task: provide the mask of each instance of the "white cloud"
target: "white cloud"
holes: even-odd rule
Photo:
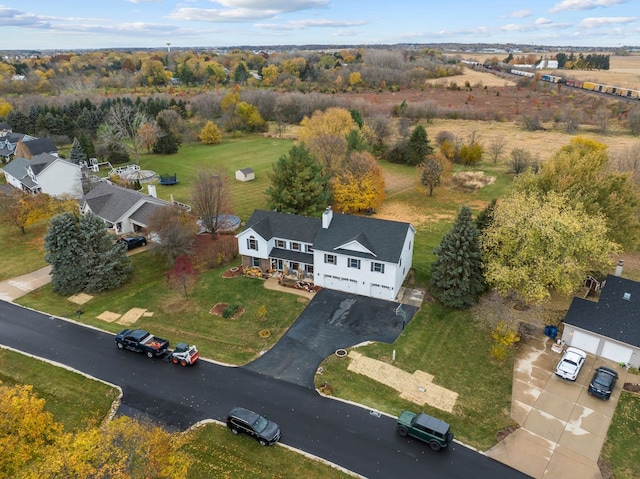
[[[280,12],[276,10],[262,10],[240,9],[213,9],[191,8],[183,7],[175,10],[166,17],[173,20],[201,21],[210,22],[242,22],[259,20],[274,17]]]
[[[345,27],[360,26],[368,23],[364,21],[349,21],[320,19],[306,19],[308,20],[291,21],[280,24],[275,24],[259,23],[254,25],[255,27],[274,30],[282,29],[291,30],[300,30],[308,28],[332,28]]]
[[[329,0],[217,0],[216,3],[231,9],[269,10],[276,10],[280,12],[293,12],[318,8],[323,8],[328,6]]]
[[[552,7],[549,11],[549,13],[557,13],[568,10],[575,10],[577,11],[594,9],[600,7],[609,7],[626,3],[626,0],[563,0]]]
[[[635,17],[593,17],[589,18],[586,18],[581,21],[579,25],[580,27],[591,28],[597,28],[602,26],[606,26],[618,24],[626,24],[635,22],[638,19]]]
[[[515,11],[507,15],[506,16],[506,17],[513,18],[524,18],[528,17],[532,15],[532,11],[528,10],[518,10],[520,11]]]

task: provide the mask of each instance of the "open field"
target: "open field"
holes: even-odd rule
[[[582,80],[591,81],[623,87],[627,88],[640,89],[640,55],[636,54],[625,56],[610,55],[610,70],[593,70],[589,71],[571,70],[558,70],[549,72],[556,75]],[[475,60],[481,63],[494,57],[501,59],[506,58],[507,54],[494,55],[482,54],[464,54],[460,56],[464,59]],[[469,75],[470,78],[475,78],[475,74],[465,72],[465,76]],[[556,52],[543,55],[546,57],[552,57]],[[483,82],[483,84],[492,84]]]

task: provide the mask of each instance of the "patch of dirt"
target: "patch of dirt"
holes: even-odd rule
[[[169,314],[179,313],[187,311],[189,308],[190,304],[188,299],[181,296],[177,296],[173,297],[170,297],[163,301],[162,306],[162,310]]]
[[[640,384],[629,383],[625,383],[623,387],[624,390],[627,391],[635,393],[640,393]]]
[[[393,202],[385,202],[378,208],[377,213],[371,216],[377,218],[410,223],[415,227],[428,223],[435,223],[444,219],[453,221],[456,215],[434,214],[427,214],[424,209],[417,207],[413,207],[403,203]]]
[[[520,426],[516,424],[505,428],[500,431],[496,434],[496,438],[498,442],[502,441],[503,440],[509,435],[517,430]]]
[[[599,458],[597,462],[602,478],[603,479],[615,479],[615,476],[610,466],[606,461],[601,458]]]

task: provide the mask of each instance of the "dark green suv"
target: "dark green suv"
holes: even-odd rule
[[[397,421],[397,431],[402,436],[410,436],[428,443],[431,449],[436,451],[446,447],[453,441],[453,434],[448,423],[423,413],[416,414],[409,411],[403,411]]]

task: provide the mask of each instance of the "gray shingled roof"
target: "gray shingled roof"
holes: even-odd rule
[[[363,217],[339,214],[334,213],[329,229],[322,228],[322,220],[318,218],[313,218],[284,213],[256,210],[247,223],[247,229],[252,228],[262,237],[268,240],[272,238],[283,238],[313,244],[314,250],[331,251],[357,257],[376,259],[380,261],[395,263],[399,262],[407,232],[411,225],[406,223]],[[342,249],[338,248],[352,241],[356,241],[369,250],[373,252],[375,257],[368,253]]]
[[[3,170],[8,173],[13,177],[18,179],[22,179],[26,174],[26,168],[30,161],[23,158],[15,157],[13,160],[3,167]]]
[[[93,213],[110,222],[115,222],[119,219],[138,202],[143,199],[148,202],[164,205],[168,205],[168,202],[137,192],[133,190],[117,186],[107,182],[102,181],[82,198],[82,202],[87,204]]]
[[[23,142],[23,143],[30,152],[34,156],[38,155],[42,153],[48,153],[57,152],[58,150],[53,141],[48,138],[39,138]]]
[[[267,240],[274,238],[283,238],[308,243],[313,243],[317,232],[321,227],[321,219],[308,217],[285,213],[280,213],[261,210],[255,210],[248,222],[247,221],[246,229],[252,228],[261,236]]]
[[[407,232],[411,225],[407,223],[377,219],[373,218],[339,214],[334,213],[329,228],[320,228],[314,242],[314,250],[334,251],[356,257],[369,258],[392,263],[397,263],[400,259]],[[357,241],[376,255],[374,256],[368,253],[340,249],[339,247],[353,241]]]
[[[166,206],[160,204],[145,202],[134,212],[130,215],[130,219],[139,223],[146,225],[148,225],[148,221],[151,216],[157,209]]]
[[[42,153],[33,157],[29,162],[28,166],[30,166],[32,171],[36,176],[40,174],[43,170],[51,164],[58,160],[65,161],[47,153]]]
[[[633,346],[640,347],[640,283],[620,277],[608,275],[604,286],[601,290],[601,295],[598,302],[589,301],[578,297],[574,298],[564,320],[565,324],[569,324],[580,328]],[[629,299],[624,299],[625,293],[629,293]]]

